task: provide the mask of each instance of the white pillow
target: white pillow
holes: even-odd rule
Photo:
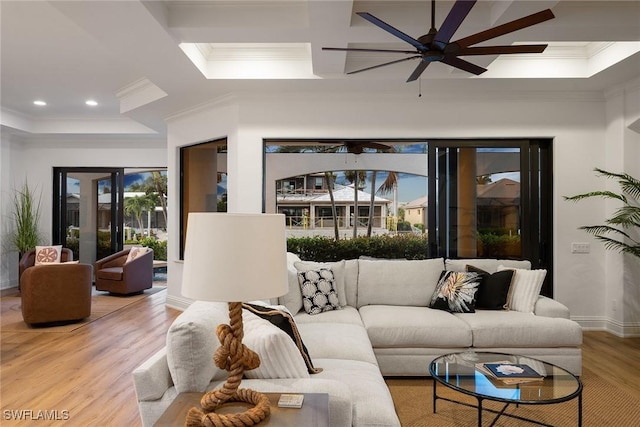
[[[54,246],[36,246],[35,251],[35,265],[52,264],[56,263],[60,263],[61,257],[62,245],[56,245]]]
[[[335,280],[336,289],[335,290],[337,294],[340,307],[343,307],[347,305],[345,282],[345,260],[334,262],[327,262],[325,263],[309,261],[298,261],[293,264],[298,272],[306,272],[312,270],[317,270],[321,268],[329,268],[333,273]],[[302,305],[302,294],[300,300]],[[299,283],[296,276],[296,283]]]
[[[139,246],[135,246],[131,248],[125,263],[126,264],[145,254],[149,251],[148,247]]]
[[[506,308],[515,311],[530,313],[534,312],[535,305],[540,293],[547,271],[544,269],[530,270],[515,268],[510,268],[500,265],[497,271],[501,271],[509,269],[514,270],[514,274],[507,298]]]
[[[299,350],[289,335],[267,320],[263,319],[247,310],[243,310],[243,320],[244,334],[243,343],[250,349],[257,353],[260,358],[260,366],[255,369],[245,371],[245,377],[250,378],[270,379],[281,378],[309,378],[308,370]]]
[[[288,281],[289,289],[288,293],[280,297],[280,302],[287,308],[290,313],[295,314],[301,310],[303,306],[303,300],[300,287],[298,282],[297,271],[294,266],[288,266]]]

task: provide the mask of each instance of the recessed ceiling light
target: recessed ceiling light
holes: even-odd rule
[[[97,101],[93,100],[87,100],[85,103],[86,105],[91,106],[96,106],[98,105]]]
[[[45,106],[48,104],[44,101],[40,100],[36,100],[32,103],[35,105],[40,106]]]

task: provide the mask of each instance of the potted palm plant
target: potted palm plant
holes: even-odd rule
[[[595,236],[597,240],[604,242],[605,248],[623,253],[627,253],[640,258],[640,243],[638,235],[640,231],[640,181],[625,173],[615,173],[596,168],[595,171],[605,178],[616,179],[622,191],[618,193],[611,191],[594,191],[569,197],[565,196],[565,200],[576,202],[588,198],[597,197],[622,201],[622,206],[617,209],[610,218],[605,220],[605,224],[601,225],[583,226],[579,228]]]
[[[41,234],[39,230],[40,208],[40,197],[37,197],[26,181],[22,188],[14,191],[13,204],[13,213],[14,228],[11,241],[20,254],[20,256],[30,250],[35,248],[37,244],[41,242]]]

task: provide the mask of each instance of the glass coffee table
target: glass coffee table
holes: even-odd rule
[[[582,383],[575,375],[557,366],[529,357],[501,353],[468,351],[443,355],[433,360],[428,368],[433,380],[433,412],[436,413],[436,403],[438,399],[477,408],[478,426],[482,426],[482,415],[484,410],[497,415],[489,425],[493,426],[502,415],[545,426],[551,425],[505,412],[509,405],[540,405],[560,403],[578,398],[578,426],[582,426]],[[543,377],[542,379],[510,384],[478,369],[478,363],[508,362],[528,365]],[[477,401],[477,406],[436,395],[438,382],[448,388],[474,397]],[[483,400],[501,402],[505,404],[500,411],[483,407]]]

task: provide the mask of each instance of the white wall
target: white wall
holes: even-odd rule
[[[3,133],[1,138],[2,150],[2,169],[0,173],[2,180],[3,220],[8,216],[11,208],[6,206],[12,197],[11,189],[21,187],[26,178],[31,186],[42,192],[40,229],[44,235],[45,242],[51,242],[52,222],[52,167],[125,167],[129,168],[148,167],[166,167],[167,163],[166,141],[162,138],[129,139],[114,137],[89,136],[84,138],[56,136],[49,137],[41,136],[36,137],[27,135],[13,136]],[[0,278],[1,288],[17,286],[18,266],[18,254],[9,247],[7,240],[3,236]],[[4,228],[2,235],[6,236],[8,228]]]
[[[607,287],[622,288],[623,277],[607,277],[609,254],[590,236],[579,230],[578,226],[601,221],[605,213],[605,204],[597,200],[575,204],[564,201],[562,197],[593,190],[600,182],[593,172],[593,167],[608,167],[609,138],[607,108],[604,96],[598,93],[536,93],[530,96],[514,94],[489,94],[466,97],[463,101],[372,94],[365,96],[289,94],[270,97],[244,96],[230,100],[223,106],[213,105],[194,114],[175,118],[168,122],[170,159],[179,146],[227,135],[234,136],[229,141],[229,203],[236,211],[261,212],[262,172],[262,140],[268,138],[492,138],[551,137],[554,141],[554,291],[555,297],[570,308],[572,316],[589,328],[606,328],[609,314],[606,309]],[[178,306],[188,303],[180,295],[181,269],[170,268],[168,303]],[[571,242],[590,242],[592,251],[587,254],[571,254]],[[178,252],[178,228],[174,225],[170,237],[171,254],[175,257]],[[174,208],[179,202],[172,197],[178,194],[175,187],[170,193],[171,204]],[[229,120],[229,109],[233,109],[235,116]],[[170,165],[177,168],[177,163],[170,160]],[[170,177],[176,178],[177,173],[170,173]]]

